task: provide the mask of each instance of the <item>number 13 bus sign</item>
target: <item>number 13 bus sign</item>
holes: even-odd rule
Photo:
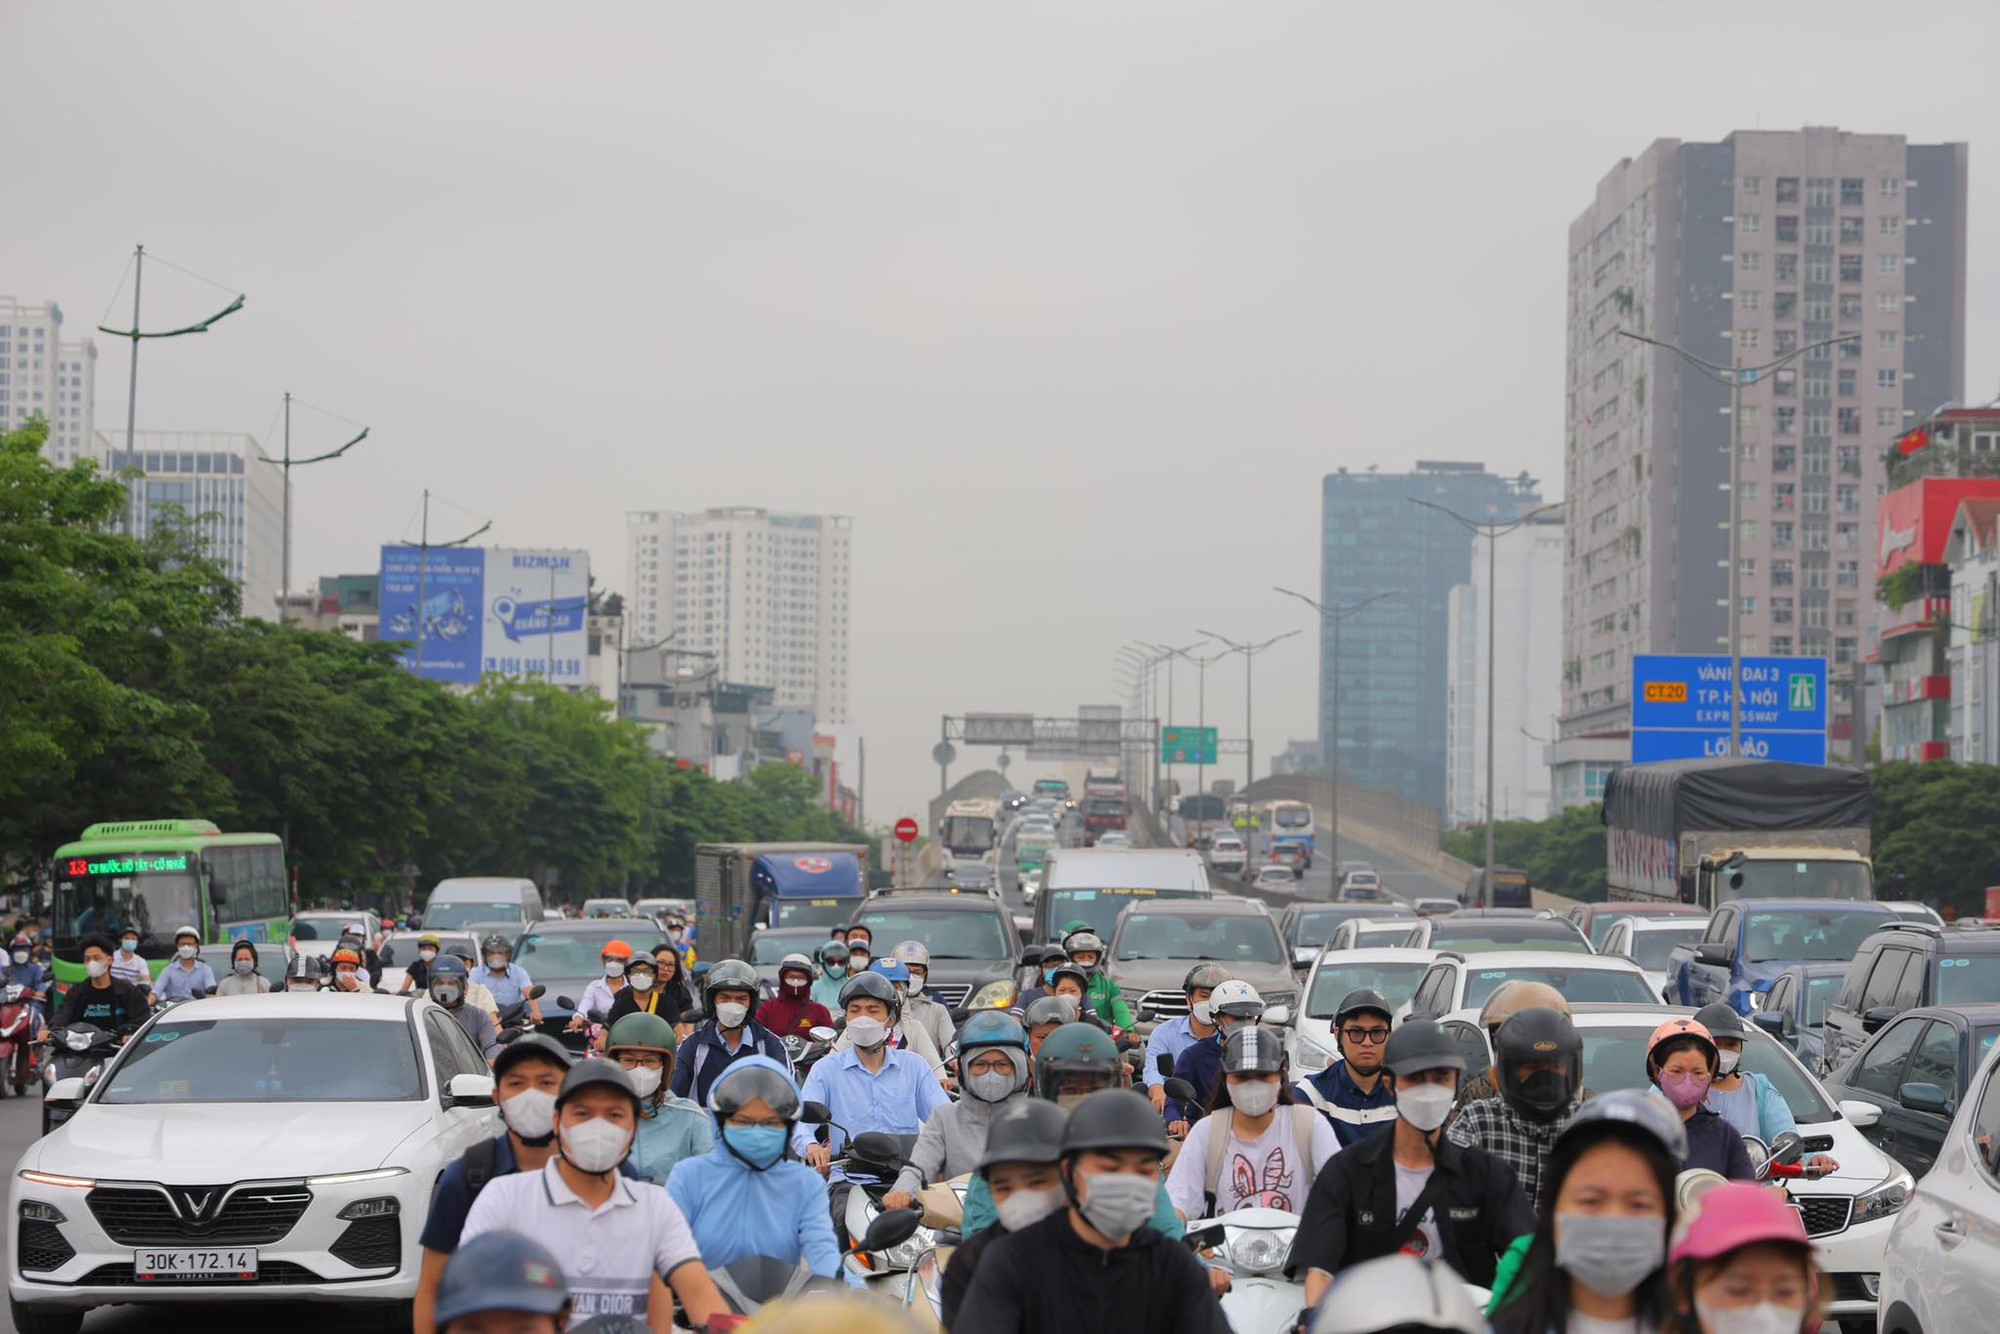
[[[1632,763],[1724,757],[1730,753],[1730,659],[1724,655],[1634,655],[1632,695]],[[1827,659],[1812,657],[1746,657],[1741,660],[1740,723],[1743,757],[1817,765],[1827,764]]]

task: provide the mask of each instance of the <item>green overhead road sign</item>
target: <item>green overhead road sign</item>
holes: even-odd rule
[[[1163,763],[1171,765],[1213,765],[1217,763],[1218,745],[1218,729],[1213,727],[1185,727],[1163,726],[1161,730],[1161,754]]]

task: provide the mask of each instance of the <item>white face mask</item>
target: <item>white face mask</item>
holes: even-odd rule
[[[495,954],[486,956],[486,965],[489,970],[495,972],[504,972],[508,966],[508,956]]]
[[[871,1051],[881,1047],[888,1037],[888,1027],[883,1021],[872,1016],[861,1016],[847,1020],[846,1031],[858,1049]]]
[[[1081,1174],[1084,1187],[1081,1213],[1103,1235],[1114,1240],[1121,1240],[1130,1236],[1151,1218],[1157,1207],[1159,1184],[1155,1177],[1124,1173]]]
[[[1278,1083],[1260,1080],[1229,1084],[1228,1093],[1231,1104],[1247,1117],[1260,1117],[1272,1111],[1277,1104],[1279,1089]]]
[[[1213,1025],[1214,1021],[1211,1001],[1204,1000],[1192,1004],[1190,1008],[1191,1015],[1194,1020],[1204,1025]]]
[[[1718,1068],[1719,1074],[1726,1077],[1734,1074],[1738,1069],[1741,1058],[1741,1051],[1719,1050]]]
[[[510,1130],[524,1139],[541,1139],[550,1135],[554,1127],[556,1094],[541,1089],[526,1088],[500,1102],[499,1106],[502,1118]]]
[[[635,1090],[641,1099],[648,1099],[659,1089],[663,1078],[664,1070],[642,1067],[625,1070]]]
[[[197,953],[197,946],[190,944],[182,944],[177,947],[178,956],[182,959],[191,959],[195,957]]]
[[[1804,1309],[1763,1302],[1747,1307],[1717,1309],[1697,1299],[1696,1307],[1704,1329],[1713,1334],[1798,1334],[1804,1320]]]
[[[563,1128],[560,1134],[563,1156],[579,1169],[591,1174],[603,1174],[614,1170],[628,1155],[633,1133],[599,1117]]]
[[[628,979],[628,983],[633,990],[641,992],[649,991],[654,986],[654,977],[648,973],[641,972],[632,974]]]
[[[435,948],[423,948],[418,951],[420,959],[427,962],[435,959],[438,952]]]
[[[732,1029],[741,1027],[748,1017],[749,1011],[748,1006],[738,1002],[724,1002],[716,1004],[715,1011],[718,1024],[722,1027]]]
[[[612,961],[604,963],[604,973],[607,978],[617,978],[622,977],[625,971],[625,965],[621,962]]]
[[[108,971],[109,965],[107,961],[101,960],[92,960],[87,962],[86,967],[88,976],[94,979],[103,977]]]
[[[1441,1126],[1450,1113],[1456,1101],[1455,1089],[1441,1083],[1414,1084],[1396,1092],[1396,1106],[1399,1115],[1419,1130],[1427,1134]]]
[[[1017,1190],[1003,1200],[995,1201],[994,1206],[1002,1226],[1009,1232],[1017,1232],[1039,1221],[1064,1206],[1065,1198],[1061,1186],[1037,1191]]]
[[[907,994],[917,995],[922,993],[926,979],[923,974],[912,972],[907,987]]]

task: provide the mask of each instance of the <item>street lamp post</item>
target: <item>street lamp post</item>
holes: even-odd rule
[[[1207,641],[1202,640],[1180,647],[1157,644],[1143,644],[1158,655],[1155,661],[1165,663],[1167,683],[1166,716],[1160,721],[1164,725],[1178,725],[1174,704],[1174,660],[1186,654]],[[1160,787],[1163,793],[1165,780],[1164,774],[1165,764],[1163,754],[1160,754],[1160,765],[1162,772]]]
[[[1228,656],[1234,650],[1227,650],[1204,657],[1196,657],[1183,650],[1180,655],[1198,667],[1198,714],[1197,731],[1198,739],[1202,744],[1198,747],[1197,772],[1197,812],[1206,812],[1205,768],[1206,756],[1205,733],[1205,675],[1208,667]],[[1206,823],[1204,814],[1202,824]]]
[[[1472,520],[1448,507],[1410,496],[1412,503],[1445,515],[1474,533],[1486,537],[1488,548],[1488,577],[1487,606],[1483,609],[1487,620],[1485,726],[1485,795],[1486,817],[1485,857],[1482,878],[1481,907],[1489,896],[1495,856],[1497,810],[1495,800],[1495,728],[1497,613],[1497,538],[1513,532],[1544,514],[1561,507],[1556,504],[1541,505],[1507,522]]]
[[[364,426],[358,434],[334,450],[304,459],[294,459],[292,455],[291,424],[292,394],[287,390],[283,400],[283,455],[281,459],[263,458],[264,462],[281,468],[283,477],[282,538],[280,624],[288,621],[290,612],[289,597],[292,579],[292,545],[291,536],[292,502],[291,469],[336,460],[368,437],[370,429]]]
[[[1859,335],[1842,335],[1803,345],[1767,363],[1749,367],[1720,365],[1703,359],[1672,343],[1618,328],[1617,335],[1671,352],[1710,378],[1728,386],[1731,398],[1728,476],[1729,504],[1728,537],[1728,642],[1730,661],[1730,756],[1741,755],[1740,513],[1741,419],[1741,397],[1744,386],[1757,384],[1783,367],[1814,350],[1857,340]]]
[[[1340,680],[1341,676],[1340,629],[1342,620],[1381,600],[1402,594],[1400,589],[1385,591],[1349,604],[1329,606],[1303,594],[1273,585],[1275,591],[1305,603],[1321,616],[1323,628],[1331,627],[1330,653],[1332,672],[1329,694],[1328,766],[1329,774],[1329,864],[1333,871],[1335,896],[1338,892],[1340,746]]]
[[[1225,645],[1233,652],[1243,654],[1245,661],[1246,676],[1245,719],[1246,763],[1245,788],[1255,782],[1253,712],[1253,672],[1255,656],[1276,644],[1302,632],[1295,629],[1255,644],[1239,643],[1217,633],[1203,630],[1197,631]]]

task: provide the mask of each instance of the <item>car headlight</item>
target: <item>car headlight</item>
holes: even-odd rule
[[[1262,993],[1262,999],[1267,1010],[1281,1006],[1295,1009],[1298,995],[1297,991],[1271,991]]]
[[[1297,1040],[1294,1062],[1295,1067],[1303,1071],[1317,1071],[1326,1069],[1333,1062],[1333,1053],[1311,1039],[1300,1035]]]
[[[1297,1231],[1291,1228],[1271,1230],[1245,1228],[1236,1231],[1227,1243],[1227,1255],[1231,1267],[1239,1273],[1262,1273],[1282,1267],[1290,1252]]]
[[[1894,1215],[1907,1206],[1913,1192],[1914,1180],[1909,1173],[1900,1171],[1882,1184],[1856,1197],[1849,1218],[1850,1226]]]
[[[386,1167],[382,1168],[343,1173],[322,1175],[306,1178],[306,1184],[315,1187],[342,1185],[386,1179],[408,1174],[408,1169],[401,1167]]]
[[[978,989],[969,1003],[970,1009],[1010,1009],[1016,1002],[1018,991],[1016,984],[1009,978],[987,983]]]

